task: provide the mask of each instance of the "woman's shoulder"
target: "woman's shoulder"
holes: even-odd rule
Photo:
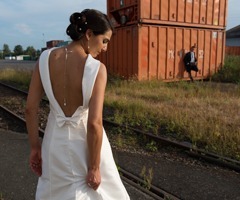
[[[97,59],[91,56],[91,54],[89,54],[90,59],[93,63],[97,64],[95,65],[99,67],[99,71],[100,69],[103,70],[105,69],[106,71],[106,67],[105,64],[104,64]]]
[[[43,51],[42,50],[41,57],[48,55],[52,52],[53,52],[53,51],[57,53],[60,49],[59,47],[52,47],[54,48],[46,49]]]

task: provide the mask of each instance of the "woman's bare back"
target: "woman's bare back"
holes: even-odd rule
[[[52,51],[49,58],[49,70],[51,83],[54,96],[64,113],[66,117],[71,117],[74,113],[78,107],[83,105],[82,85],[82,81],[84,70],[85,63],[87,58],[87,54],[80,52],[75,51],[67,47],[59,48]]]

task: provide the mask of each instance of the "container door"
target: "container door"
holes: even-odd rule
[[[167,27],[159,27],[159,45],[158,59],[159,58],[158,64],[158,79],[163,80],[167,79],[166,78],[166,74],[167,58]]]
[[[226,3],[227,5],[226,1],[228,0],[221,0],[220,3],[220,11],[219,22],[219,26],[221,26],[225,27],[226,25],[226,13],[227,7]]]
[[[166,78],[167,80],[175,78],[174,77],[174,67],[175,61],[174,63],[175,59],[175,28],[168,28],[167,31],[167,69]]]
[[[152,26],[146,25],[148,26],[141,26],[140,29],[140,59],[139,74],[139,78],[141,79],[148,80],[155,79],[157,78],[157,74],[158,68],[157,70],[158,58],[158,29],[156,26]]]
[[[194,44],[191,44],[191,39],[190,41],[191,37],[191,30],[186,28],[183,30],[183,39],[184,37],[183,44],[183,57],[184,57],[186,53],[190,51],[190,47]],[[187,72],[185,70],[185,66],[184,69],[184,78],[188,78],[189,77]]]
[[[148,78],[148,74],[149,68],[148,70],[149,62],[149,27],[147,26],[140,26],[139,29],[139,59],[138,76],[140,80],[147,80]]]
[[[169,14],[169,1],[165,1],[161,0],[160,15],[161,20],[166,21],[168,20]]]
[[[149,0],[140,0],[140,5],[141,3],[140,8],[140,18],[146,19],[150,19],[151,15],[151,1]]]
[[[211,25],[213,25],[213,4],[215,0],[207,0],[207,17],[206,24]]]
[[[199,24],[200,12],[199,14],[200,10],[200,2],[197,0],[198,1],[195,0],[193,3],[193,23],[195,24]]]
[[[205,33],[205,37],[204,52],[204,62],[202,70],[202,73],[204,77],[208,77],[210,74],[211,58],[210,60],[211,54],[211,31],[206,30]]]
[[[158,68],[157,70],[158,58],[158,28],[155,26],[150,26],[149,33],[149,40],[150,38],[149,47],[149,76],[148,74],[149,80],[153,79],[157,79],[157,74]]]
[[[207,0],[201,0],[200,3],[200,24],[206,24],[207,22],[207,12],[206,14],[207,10]]]
[[[198,44],[198,29],[191,29],[191,44],[190,42],[191,46],[195,45],[196,47]],[[192,71],[192,74],[193,78],[198,76],[198,73],[200,72],[196,72]],[[198,61],[198,54],[197,50],[198,52],[198,46],[195,50],[195,55]]]
[[[138,74],[138,51],[139,53],[138,44],[138,26],[130,26],[128,27],[124,27],[116,29],[112,36],[111,40],[108,47],[108,51],[106,52],[107,56],[107,65],[104,61],[105,57],[101,55],[99,58],[102,62],[106,64],[108,71],[108,73],[122,76],[123,77],[127,78],[135,76]]]
[[[151,3],[151,19],[156,20],[160,20],[160,1],[162,0],[152,0]]]
[[[136,26],[130,26],[132,27],[127,27],[125,33],[126,40],[122,42],[126,44],[126,48],[124,45],[125,55],[124,53],[125,57],[123,57],[124,71],[125,71],[124,73],[127,78],[134,76],[136,76],[138,72],[138,65],[137,61],[138,55],[138,27]]]
[[[185,1],[178,1],[177,12],[177,21],[180,22],[184,22],[185,18]]]
[[[218,33],[216,31],[212,31],[212,32],[211,36],[212,34],[211,49],[211,65],[210,72],[212,76],[216,71],[217,50],[217,43]]]
[[[192,14],[193,6],[193,0],[186,0],[185,13],[185,22],[188,23],[192,23],[192,16],[193,12]]]
[[[133,26],[132,33],[129,37],[130,37],[129,40],[131,40],[132,44],[132,57],[129,56],[129,60],[132,60],[128,62],[133,65],[128,65],[130,66],[129,71],[129,76],[137,76],[138,74],[139,65],[140,49],[139,40],[140,42],[139,35],[139,27],[137,26]]]
[[[205,35],[205,31],[203,30],[198,30],[198,34],[197,49],[196,56],[197,54],[197,60],[198,58],[197,64],[199,71],[197,74],[197,76],[202,77],[203,75],[203,69],[205,52],[204,51]]]
[[[176,40],[175,55],[176,55],[175,58],[174,75],[174,78],[180,79],[183,78],[185,69],[183,59],[184,52],[183,49],[183,42],[184,38],[183,37],[183,29],[181,28],[176,28],[176,33],[175,38],[176,36],[175,42]]]
[[[221,0],[216,0],[214,1],[213,14],[213,25],[218,26],[219,25],[219,21],[220,9],[220,2],[219,1]]]
[[[169,19],[168,17],[169,21],[177,21],[177,0],[170,0],[169,8],[170,6],[169,11]]]
[[[216,66],[217,67],[215,71],[216,73],[220,67],[221,68],[223,65],[223,58],[222,60],[223,56],[224,48],[223,43],[224,45],[224,33],[223,31],[219,31],[218,33],[217,46],[217,56],[216,63],[217,61]]]

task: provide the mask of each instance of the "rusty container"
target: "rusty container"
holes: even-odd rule
[[[235,55],[240,56],[240,47],[238,46],[226,46],[225,49],[225,54],[228,55]]]
[[[199,27],[203,28],[222,29],[226,28],[227,4],[227,0],[108,0],[107,5],[108,14],[116,27],[118,26],[136,23],[140,22],[150,24],[161,24],[178,26]]]
[[[62,40],[50,40],[52,41],[47,41],[46,45],[47,43],[47,47],[48,49],[54,47],[55,47],[60,43],[65,41]]]
[[[196,56],[198,60],[198,64],[199,72],[192,73],[195,79],[206,79],[218,70],[223,65],[225,49],[225,30],[218,30],[181,27],[155,25],[140,24],[116,28],[108,47],[108,51],[99,56],[99,58],[107,67],[109,74],[116,74],[126,78],[135,77],[139,80],[149,80],[154,79],[166,81],[171,81],[188,79],[188,75],[185,71],[185,68],[183,62],[183,57],[189,50],[192,45],[196,45]]]

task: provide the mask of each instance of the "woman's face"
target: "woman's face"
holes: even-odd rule
[[[108,31],[104,34],[95,36],[93,33],[92,35],[89,39],[89,53],[93,56],[91,57],[95,57],[97,56],[103,51],[105,52],[107,50],[107,46],[110,40],[112,35],[112,31],[110,30]]]

